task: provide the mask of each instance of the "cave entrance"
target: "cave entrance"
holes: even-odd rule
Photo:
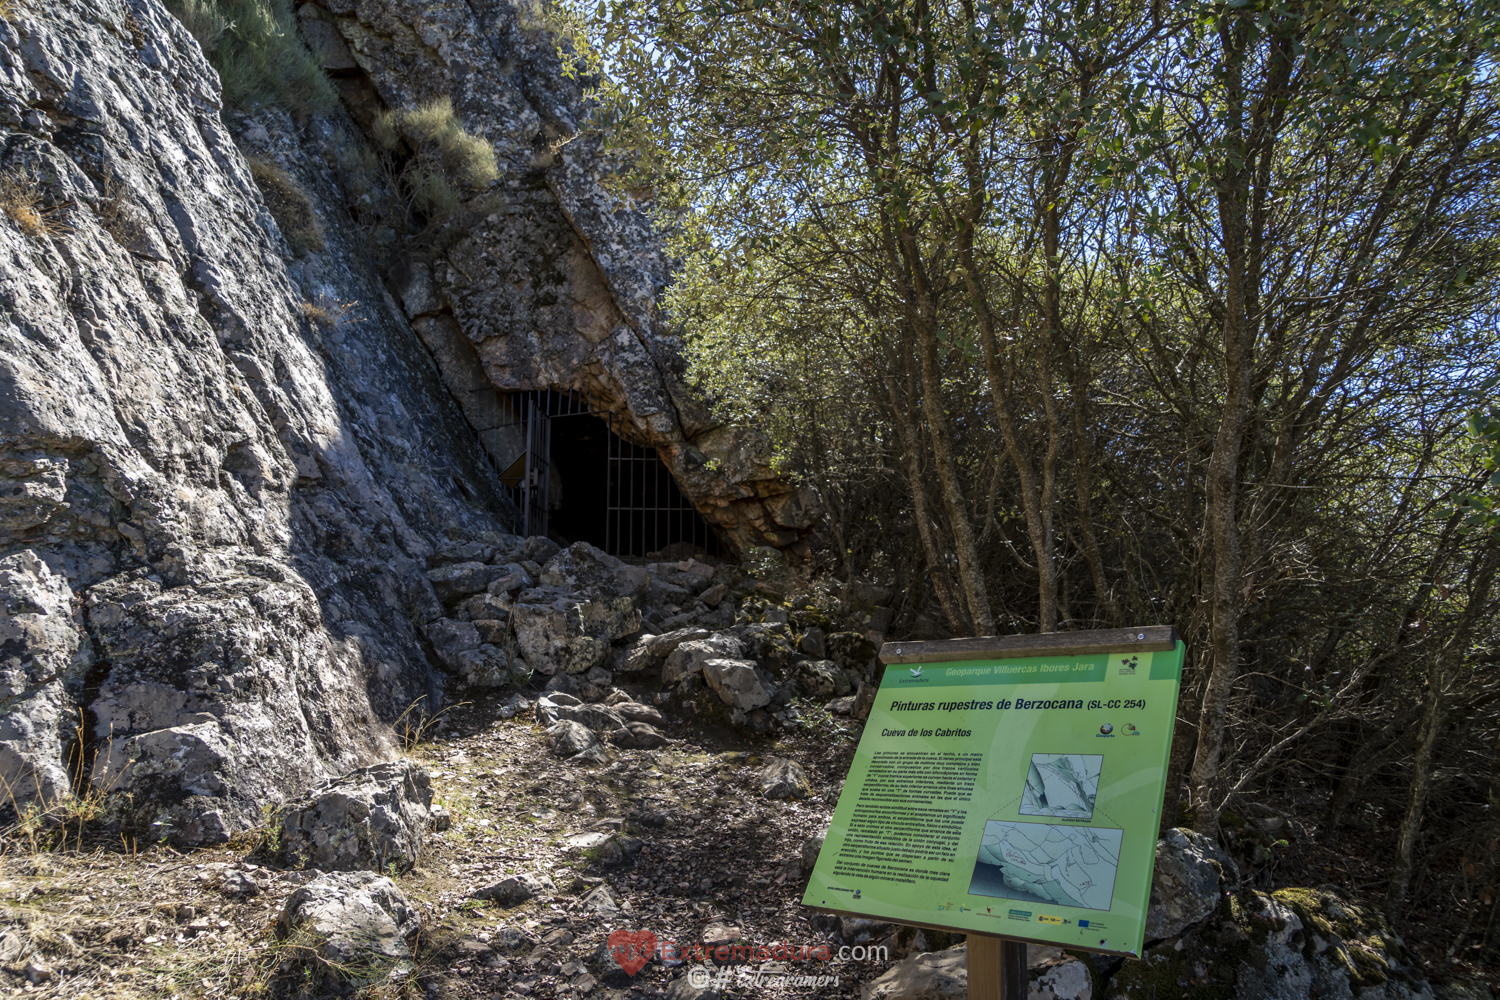
[[[655,449],[630,442],[618,433],[618,418],[576,393],[540,390],[505,395],[499,425],[485,433],[487,451],[502,456],[501,477],[522,512],[522,534],[544,534],[563,544],[584,540],[613,555],[643,556],[683,542],[717,557],[723,550],[718,537],[681,490]]]

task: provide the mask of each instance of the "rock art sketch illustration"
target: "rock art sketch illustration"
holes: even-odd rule
[[[1055,817],[1087,820],[1092,818],[1102,767],[1103,755],[1061,754],[1032,754],[1019,811],[1022,815]]]

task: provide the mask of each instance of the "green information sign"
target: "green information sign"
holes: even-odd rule
[[[887,666],[803,902],[811,908],[1131,956],[1141,952],[1184,650],[1171,628],[988,639],[996,656],[973,655],[987,640],[890,644],[881,652]],[[1049,644],[1064,651],[1036,654],[1036,646]],[[1009,655],[1006,644],[1035,655]]]

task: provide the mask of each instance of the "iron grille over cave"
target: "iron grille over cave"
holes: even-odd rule
[[[683,541],[716,556],[722,552],[718,537],[684,495],[654,448],[638,445],[620,436],[620,417],[593,405],[581,393],[540,390],[497,395],[495,419],[479,434],[522,514],[522,534],[546,534],[561,542],[587,541],[614,555],[643,556]]]

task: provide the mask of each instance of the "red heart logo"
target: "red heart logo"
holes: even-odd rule
[[[610,954],[621,968],[632,977],[646,965],[657,946],[657,940],[653,932],[647,931],[632,931],[617,929],[608,935],[607,942]]]

